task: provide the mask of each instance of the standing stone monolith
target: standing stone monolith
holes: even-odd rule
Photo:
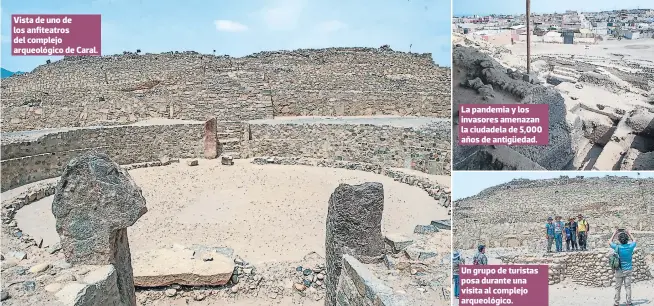
[[[331,196],[329,202],[326,226],[326,264],[327,274],[325,279],[326,293],[325,306],[336,306],[337,287],[342,268],[342,262],[343,254],[348,254],[353,256],[363,263],[382,257],[384,250],[384,242],[381,229],[384,201],[383,184],[375,182],[369,182],[359,185],[352,185],[342,184],[337,187]]]
[[[216,118],[211,118],[205,122],[204,127],[204,157],[207,159],[215,159],[218,155],[217,126]]]
[[[92,152],[72,158],[66,166],[56,188],[52,208],[52,212],[56,219],[56,229],[60,237],[62,250],[67,261],[72,264],[101,265],[113,264],[116,270],[118,291],[122,305],[136,305],[133,275],[127,232],[127,228],[135,223],[141,216],[147,212],[146,203],[141,190],[126,171],[104,154]]]

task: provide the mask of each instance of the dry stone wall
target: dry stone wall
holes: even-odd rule
[[[454,219],[461,220],[455,224],[454,247],[459,248],[474,248],[476,243],[483,242],[492,247],[532,246],[545,250],[541,247],[545,221],[548,216],[560,215],[566,218],[582,214],[589,222],[594,233],[598,234],[612,232],[616,226],[629,228],[633,231],[654,231],[654,179],[637,179],[626,177],[608,176],[606,177],[565,177],[543,180],[515,180],[486,189],[474,196],[454,201]]]
[[[549,108],[549,145],[531,146],[501,146],[504,152],[485,150],[486,146],[469,146],[464,148],[454,145],[454,164],[456,170],[473,170],[477,169],[496,170],[514,170],[518,168],[525,170],[541,170],[536,168],[541,167],[547,170],[557,170],[564,169],[574,157],[576,152],[573,143],[573,137],[582,131],[575,129],[571,122],[567,121],[565,101],[562,95],[555,90],[538,84],[537,79],[531,76],[505,68],[490,56],[476,48],[456,45],[453,50],[453,69],[454,73],[453,92],[455,93],[453,101],[454,115],[458,117],[458,109],[461,104],[517,103],[522,104],[547,104]],[[501,157],[508,154],[517,156],[507,161],[503,161]],[[521,163],[512,161],[526,159]],[[471,96],[469,91],[475,92],[475,96]],[[490,163],[487,165],[479,165],[482,163]]]
[[[15,131],[74,126],[119,125],[160,117],[175,119],[204,120],[213,117],[220,121],[241,121],[282,116],[323,115],[353,116],[358,115],[410,115],[440,117],[450,117],[450,69],[436,67],[429,54],[395,52],[387,49],[357,48],[331,48],[329,49],[264,52],[240,58],[202,54],[192,52],[136,55],[132,54],[85,58],[70,58],[37,67],[33,72],[8,78],[2,81],[2,123],[4,131]]]
[[[249,140],[247,144],[246,154],[250,157],[266,156],[287,157],[299,157],[340,160],[371,163],[389,167],[412,168],[429,174],[450,175],[450,127],[446,124],[422,127],[409,127],[405,128],[388,125],[358,124],[293,124],[254,123],[249,125]]]
[[[611,253],[608,249],[603,251],[563,253],[548,257],[505,256],[500,259],[505,264],[547,264],[549,267],[548,271],[549,275],[549,284],[552,285],[559,283],[566,279],[570,279],[574,283],[586,286],[599,287],[609,287],[615,285],[615,272],[609,267],[609,257]],[[633,256],[633,282],[649,280],[653,278],[644,256],[644,252],[640,249],[636,249]]]
[[[217,141],[216,153],[240,157],[257,157],[266,156],[315,158],[347,162],[363,162],[382,167],[408,168],[432,174],[449,174],[450,165],[449,146],[449,124],[430,126],[410,127],[370,124],[292,124],[252,123],[229,121],[216,121],[215,137],[210,141]],[[132,125],[80,128],[4,133],[1,146],[2,191],[33,182],[59,176],[62,168],[68,160],[84,152],[93,151],[105,153],[121,165],[159,161],[163,158],[196,158],[205,156],[205,123],[201,121],[173,121],[168,123],[156,124],[140,123]]]
[[[327,305],[336,305],[340,306],[353,305],[369,305],[392,306],[408,306],[411,304],[403,296],[395,294],[392,289],[377,278],[373,274],[365,265],[352,256],[346,254],[343,257],[342,269],[336,290],[336,303]]]
[[[106,153],[119,164],[129,164],[156,161],[164,157],[191,158],[203,156],[204,122],[189,122],[182,124],[123,126],[72,129],[58,131],[41,131],[37,134],[5,133],[2,140],[2,159],[1,163],[2,177],[2,191],[33,182],[59,176],[63,167],[70,159],[84,152],[93,151]]]

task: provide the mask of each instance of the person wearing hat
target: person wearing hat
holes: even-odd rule
[[[485,249],[486,251],[485,245],[479,245],[478,248],[478,252],[473,258],[473,264],[476,265],[486,265],[489,263],[485,254]]]
[[[547,248],[547,252],[549,253],[553,252],[551,250],[555,237],[554,226],[552,217],[548,217],[546,225],[546,230]]]
[[[458,251],[454,251],[452,261],[452,269],[454,293],[454,297],[458,299],[459,298],[460,290],[460,285],[459,268],[461,264],[465,264],[465,260],[461,257],[459,252]]]
[[[571,217],[569,220],[570,226],[569,224],[570,232],[571,244],[571,248],[574,252],[578,249],[577,244],[577,234],[578,226],[576,221],[574,217]]]
[[[578,216],[578,220],[580,221],[577,222],[578,228],[578,237],[579,249],[583,251],[587,251],[587,237],[589,233],[590,229],[590,227],[588,223],[583,217],[580,213]]]

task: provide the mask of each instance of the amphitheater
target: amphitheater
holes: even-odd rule
[[[449,222],[439,221],[449,219],[450,133],[450,69],[436,66],[429,54],[395,52],[387,46],[380,48],[348,48],[263,52],[240,58],[183,52],[64,58],[2,81],[2,297],[4,305],[91,305],[91,299],[112,296],[110,270],[116,268],[119,280],[122,267],[114,262],[112,268],[71,264],[52,211],[62,170],[70,161],[89,154],[104,154],[124,169],[143,192],[148,212],[137,216],[127,227],[138,305],[213,305],[327,304],[325,284],[338,282],[339,303],[377,301],[383,305],[433,305],[434,301],[449,305]],[[367,262],[343,253],[343,275],[334,281],[325,269],[326,226],[331,193],[342,184],[354,185],[375,181],[383,184],[383,221],[380,226],[386,242],[384,260]],[[125,218],[123,213],[101,221]],[[360,283],[368,292],[356,292]]]
[[[613,285],[613,272],[608,265],[610,250],[606,244],[616,227],[630,229],[638,243],[634,258],[635,298],[654,298],[650,289],[654,282],[652,275],[654,268],[654,192],[654,178],[633,178],[617,176],[593,177],[563,177],[539,180],[517,179],[485,189],[474,196],[453,201],[454,236],[453,247],[460,250],[470,259],[476,251],[476,245],[486,244],[490,264],[548,264],[550,268],[550,304],[558,301],[575,304],[574,300],[604,303],[612,299],[601,299],[602,293],[601,288]],[[561,216],[565,218],[583,214],[591,228],[588,241],[588,251],[547,254],[544,225],[548,216]],[[572,297],[568,294],[572,289],[575,293]]]
[[[453,90],[454,126],[458,124],[458,108],[460,104],[541,104],[549,104],[549,145],[539,146],[454,146],[453,167],[457,170],[654,170],[654,83],[652,83],[654,65],[650,56],[614,42],[590,47],[591,51],[584,51],[583,46],[544,44],[538,44],[533,47],[531,70],[529,75],[525,74],[526,58],[523,45],[507,46],[498,46],[455,33],[453,55]],[[599,55],[583,55],[589,52]],[[455,127],[455,138],[458,133]]]

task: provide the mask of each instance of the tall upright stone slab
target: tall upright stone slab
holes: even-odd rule
[[[147,212],[146,203],[141,190],[135,183],[128,173],[106,155],[98,153],[87,153],[71,159],[64,169],[60,180],[56,188],[51,210],[56,219],[56,229],[60,237],[62,249],[67,261],[72,264],[103,265],[112,264],[116,269],[118,289],[122,305],[136,305],[133,275],[127,232],[127,228],[135,223],[141,216]]]
[[[348,254],[365,263],[382,256],[384,249],[384,243],[381,228],[384,200],[383,184],[374,182],[370,182],[359,185],[352,185],[342,184],[337,187],[331,196],[329,202],[326,226],[326,263],[327,275],[325,280],[326,292],[325,306],[336,306],[337,287],[342,268],[343,255]]]
[[[211,118],[205,122],[204,127],[204,155],[206,159],[215,159],[218,155],[217,126],[216,118]]]

